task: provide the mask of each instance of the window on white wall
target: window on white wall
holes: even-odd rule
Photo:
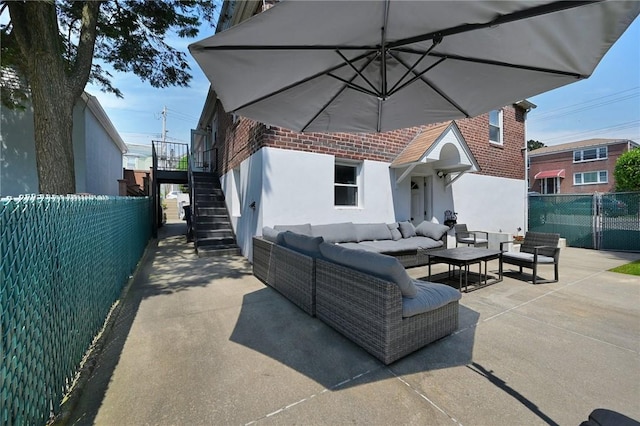
[[[489,138],[490,142],[498,144],[503,144],[503,114],[502,110],[494,110],[489,112]]]
[[[577,173],[574,174],[574,185],[582,185],[597,184],[608,183],[608,171],[603,170],[601,171]]]
[[[357,207],[359,203],[360,190],[359,185],[359,176],[361,168],[361,164],[357,163],[353,163],[336,160],[334,178],[334,200],[335,206],[346,206]]]

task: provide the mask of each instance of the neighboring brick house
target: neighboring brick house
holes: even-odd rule
[[[213,149],[217,152],[216,163],[238,244],[246,257],[251,258],[251,237],[261,234],[263,226],[304,223],[320,224],[345,222],[368,223],[410,220],[416,223],[426,220],[443,223],[447,209],[458,213],[458,223],[467,223],[470,229],[513,233],[526,225],[526,173],[524,159],[526,112],[536,106],[525,100],[473,118],[374,134],[362,133],[297,133],[290,130],[260,123],[225,112],[215,93],[210,89],[192,143],[196,162],[207,163],[208,152]],[[247,16],[238,18],[232,9],[234,2],[224,2],[222,16],[236,24],[250,16],[249,9],[242,10]]]
[[[615,189],[614,170],[616,162],[620,155],[632,149],[640,147],[640,144],[630,140],[622,139],[591,139],[535,149],[529,153],[529,168],[528,175],[530,190],[546,194],[573,194],[601,192],[611,192]]]

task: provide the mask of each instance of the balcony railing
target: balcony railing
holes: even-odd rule
[[[157,160],[156,169],[162,171],[187,171],[188,167],[189,144],[160,141],[153,141],[154,150]]]

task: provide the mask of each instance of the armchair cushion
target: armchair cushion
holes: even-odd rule
[[[401,263],[394,257],[372,252],[361,250],[353,250],[337,245],[325,243],[321,243],[319,247],[322,255],[327,259],[335,263],[355,269],[378,277],[396,284],[399,288],[403,297],[410,298],[416,297],[418,290],[413,281],[408,275]]]
[[[447,285],[417,280],[412,280],[417,289],[417,296],[413,298],[402,297],[402,305],[403,317],[409,317],[434,310],[447,304],[461,299],[461,293],[452,287]]]
[[[262,234],[263,238],[271,242],[281,244],[282,242],[283,241],[278,241],[278,239],[281,233],[270,227],[266,226],[264,228],[263,226]]]
[[[503,261],[508,263],[509,259],[511,259],[523,261],[527,261],[533,263],[534,259],[534,254],[523,252],[502,252]],[[552,257],[542,255],[538,255],[537,262],[541,264],[554,264],[554,258]]]
[[[449,229],[449,227],[441,224],[435,223],[428,221],[424,221],[416,227],[415,231],[417,235],[421,236],[428,237],[435,240],[440,240]]]

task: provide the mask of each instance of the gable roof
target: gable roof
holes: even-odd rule
[[[420,161],[423,156],[429,149],[440,137],[451,124],[450,122],[426,129],[415,137],[396,158],[392,163],[390,167],[396,167]]]
[[[625,139],[607,139],[602,138],[598,139],[591,139],[567,143],[555,145],[553,146],[543,147],[529,152],[529,157],[565,151],[572,151],[576,149],[599,146],[610,145],[622,143],[630,143],[636,146],[640,146],[639,144],[633,141]]]

